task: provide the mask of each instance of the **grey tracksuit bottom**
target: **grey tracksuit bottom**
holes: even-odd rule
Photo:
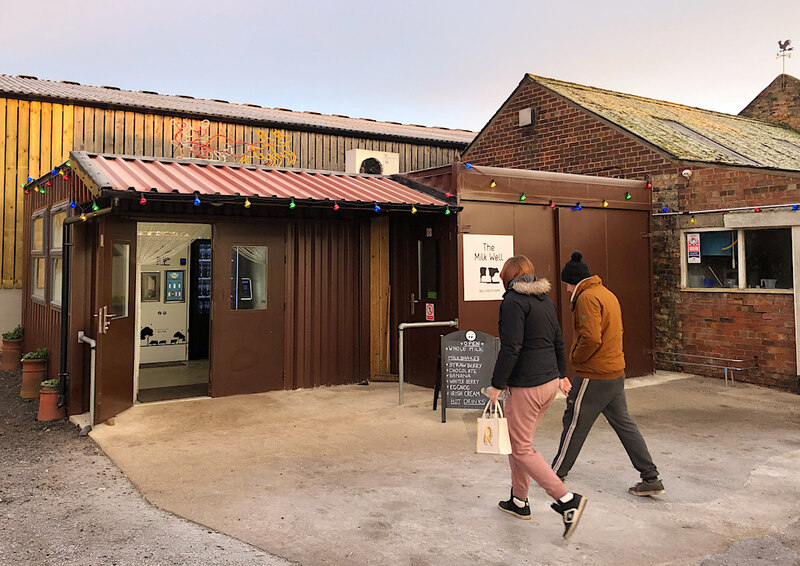
[[[643,479],[650,480],[658,478],[658,472],[642,436],[628,412],[624,388],[625,376],[611,380],[603,380],[575,377],[571,380],[572,388],[567,398],[566,408],[563,418],[563,430],[558,451],[551,467],[559,477],[565,477],[573,466],[588,434],[598,416],[602,413],[616,433],[623,445],[633,465],[640,473]]]

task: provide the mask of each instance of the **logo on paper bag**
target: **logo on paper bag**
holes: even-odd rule
[[[483,441],[484,445],[488,445],[491,446],[492,444],[492,435],[493,437],[492,429],[490,426],[486,426],[485,428],[484,426],[483,437]]]

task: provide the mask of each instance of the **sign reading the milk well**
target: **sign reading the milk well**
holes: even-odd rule
[[[501,270],[506,260],[513,256],[514,250],[513,236],[505,235],[493,235],[463,234],[463,263],[464,301],[473,301],[501,300],[505,290],[499,276]]]
[[[443,397],[443,406],[447,408],[483,409],[488,399],[480,392],[481,388],[489,387],[498,352],[498,339],[484,332],[468,330],[453,332],[441,338],[442,385]]]

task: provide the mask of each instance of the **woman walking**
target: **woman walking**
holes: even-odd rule
[[[488,395],[491,402],[496,403],[502,391],[508,388],[510,394],[504,404],[512,450],[509,459],[512,486],[510,499],[499,503],[500,510],[522,519],[530,519],[531,515],[528,494],[531,477],[556,501],[550,506],[562,516],[565,528],[563,536],[567,539],[577,526],[587,500],[579,494],[569,492],[539,452],[531,447],[536,427],[554,399],[559,387],[566,396],[571,386],[566,374],[563,339],[554,304],[547,295],[551,289],[549,281],[535,278],[533,263],[526,256],[514,256],[505,262],[500,275],[506,289],[500,308],[499,331],[501,346]]]

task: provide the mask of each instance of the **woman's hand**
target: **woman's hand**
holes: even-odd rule
[[[562,393],[566,396],[568,395],[572,388],[570,379],[568,377],[564,377],[559,380],[559,388]]]
[[[488,395],[489,399],[492,404],[493,405],[497,403],[498,401],[499,395],[501,394],[502,390],[495,388],[491,385],[488,390]]]

